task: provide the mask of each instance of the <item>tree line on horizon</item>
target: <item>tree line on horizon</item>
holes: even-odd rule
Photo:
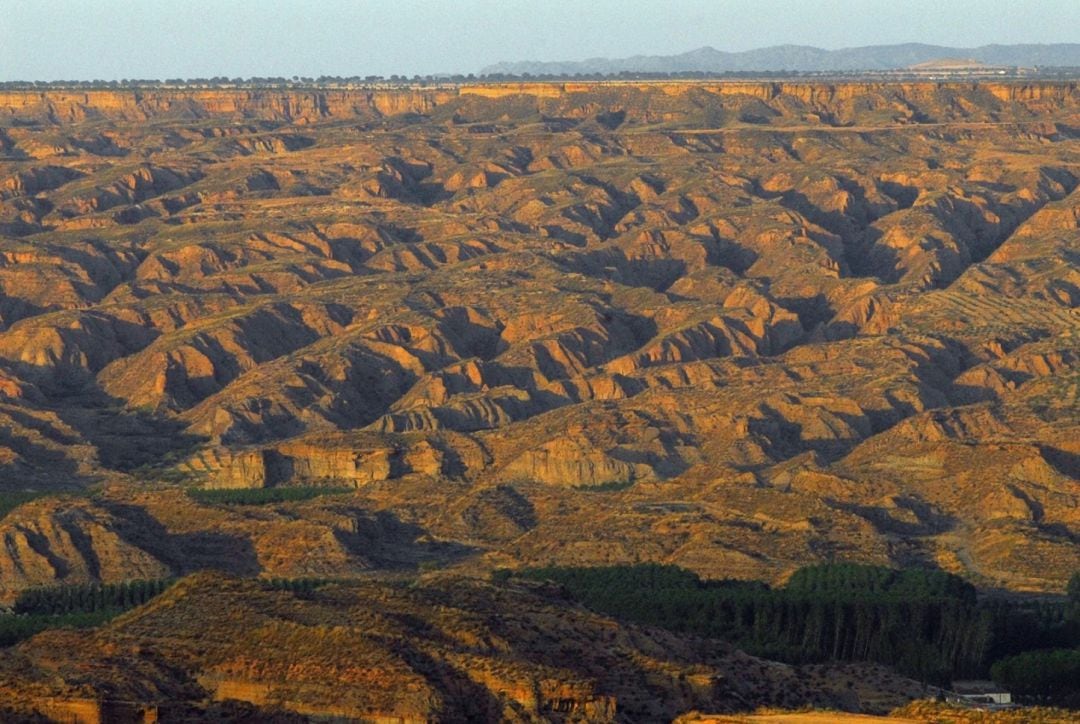
[[[861,76],[864,72],[842,71],[693,71],[659,72],[623,71],[607,73],[510,73],[402,75],[302,76],[233,77],[219,76],[204,78],[56,80],[20,80],[0,81],[0,90],[38,90],[61,89],[97,90],[143,90],[163,88],[265,88],[269,89],[302,88],[366,87],[392,85],[427,86],[454,85],[473,83],[609,81],[639,81],[737,79],[765,79]]]

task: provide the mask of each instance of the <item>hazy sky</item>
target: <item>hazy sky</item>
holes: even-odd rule
[[[730,51],[789,43],[832,48],[903,42],[920,42],[968,47],[991,43],[1080,42],[1080,0],[0,0],[0,80],[104,79],[227,76],[305,76],[473,72],[488,64],[504,60],[576,60],[591,57],[678,53],[706,45]]]

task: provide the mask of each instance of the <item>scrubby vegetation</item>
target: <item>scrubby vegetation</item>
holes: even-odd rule
[[[188,490],[189,496],[197,502],[205,504],[246,505],[258,505],[309,500],[321,496],[343,494],[351,492],[349,487],[317,487],[248,488],[242,489],[214,489],[192,488]]]
[[[557,581],[586,606],[623,619],[725,640],[753,654],[795,663],[823,661],[872,661],[894,666],[904,674],[928,682],[947,684],[953,679],[988,675],[993,661],[1003,684],[1019,681],[1021,669],[1036,680],[1017,685],[1016,692],[1060,703],[1066,679],[1029,673],[1052,668],[1050,660],[1064,667],[1080,665],[1079,652],[1022,653],[1038,646],[1080,646],[1080,622],[1065,604],[1046,602],[1031,604],[977,600],[975,588],[958,577],[941,571],[903,570],[848,564],[819,565],[799,570],[782,589],[755,582],[700,580],[694,573],[674,566],[642,565],[592,568],[534,568],[519,573],[526,578]]]
[[[4,491],[0,493],[0,519],[2,519],[12,510],[24,504],[43,497],[79,497],[88,495],[90,491],[71,491],[59,493],[55,491]]]
[[[923,722],[948,722],[952,724],[1031,724],[1035,721],[1039,724],[1074,724],[1076,720],[1075,713],[1066,709],[1035,706],[1008,710],[988,711],[955,704],[929,700],[917,700],[890,712],[890,718]]]
[[[25,503],[42,496],[42,494],[32,491],[14,491],[0,493],[0,519],[7,515],[10,511]]]

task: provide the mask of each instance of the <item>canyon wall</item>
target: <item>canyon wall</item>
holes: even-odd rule
[[[309,122],[322,119],[365,118],[412,113],[424,114],[459,97],[502,98],[519,94],[548,100],[602,92],[630,92],[679,98],[692,93],[708,93],[724,98],[756,99],[768,103],[785,98],[826,109],[861,98],[886,97],[902,103],[939,105],[958,102],[963,116],[965,103],[990,100],[1031,110],[1065,109],[1080,106],[1080,84],[1073,82],[939,82],[890,83],[884,82],[827,83],[742,81],[724,82],[663,82],[547,82],[478,84],[447,88],[312,90],[168,89],[136,90],[61,90],[0,92],[0,117],[47,119],[54,123],[72,123],[88,119],[141,120],[163,117],[195,118],[206,117],[230,117]]]
[[[426,113],[436,106],[457,96],[457,92],[442,90],[385,90],[297,91],[212,89],[208,90],[168,90],[13,91],[0,93],[0,115],[46,118],[58,123],[75,122],[95,118],[122,120],[143,120],[161,117],[195,118],[217,116],[299,121],[311,121],[325,118],[366,117],[407,113]]]
[[[705,91],[723,96],[743,95],[765,100],[772,100],[782,96],[789,96],[808,103],[841,101],[885,92],[912,99],[927,98],[941,92],[967,93],[983,91],[1002,101],[1015,102],[1050,100],[1066,103],[1076,103],[1080,98],[1080,84],[1073,82],[1042,82],[1032,83],[1010,82],[991,83],[969,82],[917,82],[901,83],[879,82],[844,82],[838,83],[810,82],[722,81],[711,82],[689,81],[661,81],[657,82],[581,82],[551,83],[539,82],[478,84],[461,86],[457,92],[461,95],[473,95],[491,98],[498,98],[520,94],[541,97],[559,97],[565,94],[594,92],[603,89],[624,89],[660,91],[670,96],[682,96],[695,91]]]

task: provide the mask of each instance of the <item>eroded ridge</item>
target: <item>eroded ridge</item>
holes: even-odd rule
[[[29,502],[0,520],[0,595],[50,581],[107,580],[184,573],[208,565],[246,574],[350,573],[429,562],[480,569],[503,565],[654,560],[677,563],[709,576],[775,578],[801,564],[836,556],[879,563],[935,565],[987,584],[1037,590],[1055,589],[1080,563],[1077,306],[1080,302],[1080,91],[1075,84],[612,84],[505,85],[392,91],[4,93],[0,103],[0,477],[5,491],[76,491],[104,483],[103,494]],[[180,484],[214,487],[346,486],[357,493],[247,512],[193,501]]]

